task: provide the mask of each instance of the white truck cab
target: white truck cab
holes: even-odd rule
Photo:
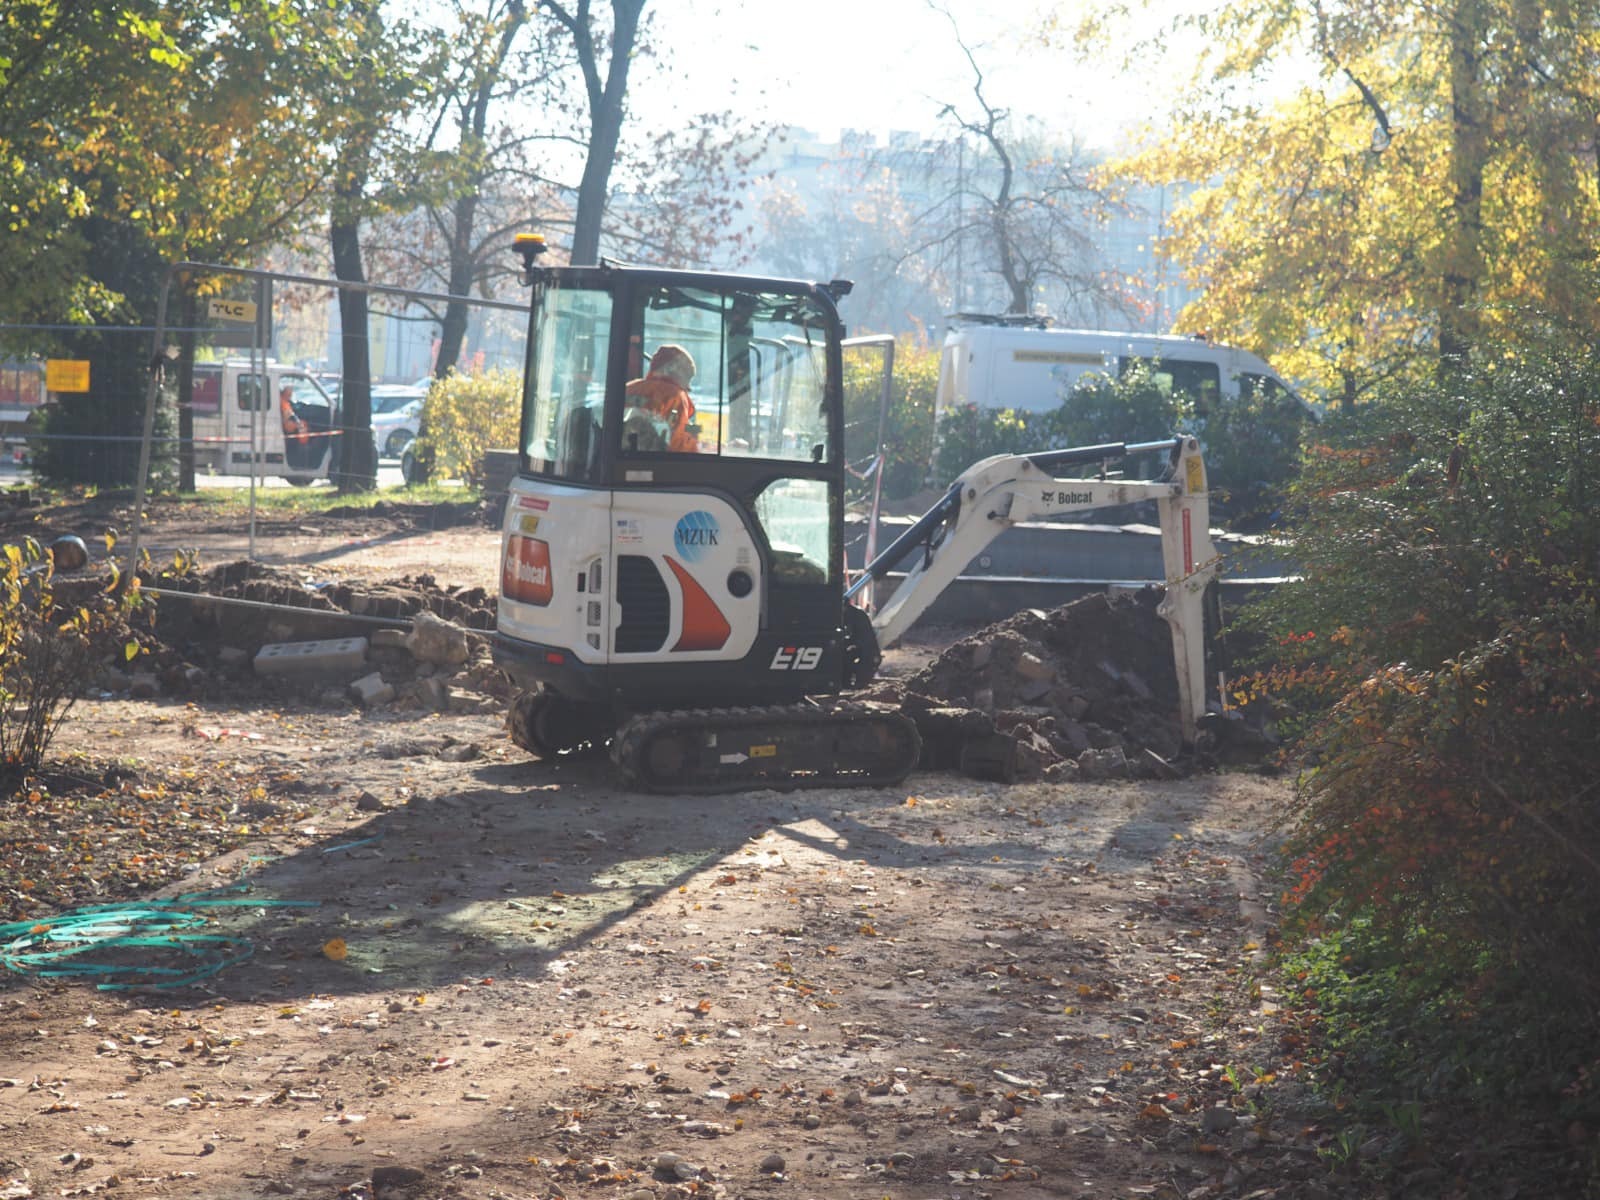
[[[219,361],[195,363],[192,401],[196,470],[213,474],[279,476],[296,486],[331,477],[337,463],[341,420],[340,406],[309,372],[267,359],[231,358]]]

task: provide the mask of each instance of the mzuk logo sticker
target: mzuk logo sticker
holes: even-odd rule
[[[696,562],[719,545],[720,526],[713,515],[703,510],[695,510],[686,514],[678,521],[674,531],[674,547],[680,558],[687,562]]]

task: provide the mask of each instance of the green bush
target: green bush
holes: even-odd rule
[[[935,474],[939,483],[948,484],[974,463],[997,454],[1028,453],[1052,447],[1048,430],[1050,415],[1007,409],[988,409],[969,404],[944,412],[939,419]]]
[[[933,410],[938,378],[939,351],[902,340],[895,347],[893,388],[884,429],[886,459],[882,493],[885,499],[904,499],[925,487],[933,454],[934,429]],[[853,472],[847,490],[851,499],[871,495],[871,479],[863,477],[876,450],[881,402],[881,359],[875,354],[851,354],[845,359],[844,384],[846,457]]]
[[[1309,762],[1289,827],[1288,930],[1304,939],[1338,927],[1371,964],[1414,972],[1424,963],[1435,986],[1455,986],[1463,1002],[1485,987],[1514,999],[1494,1012],[1468,1004],[1463,1010],[1577,1070],[1574,1036],[1600,1033],[1600,944],[1594,939],[1593,914],[1600,909],[1600,808],[1594,800],[1594,759],[1600,728],[1600,603],[1593,513],[1600,449],[1600,360],[1522,352],[1444,382],[1399,390],[1324,429],[1291,496],[1297,514],[1287,548],[1302,578],[1278,589],[1247,617],[1278,660],[1238,693],[1242,699],[1269,693],[1300,710]]]
[[[1279,505],[1300,468],[1303,440],[1309,419],[1300,403],[1285,393],[1253,388],[1236,398],[1222,398],[1208,414],[1193,423],[1202,442],[1211,488],[1234,514],[1269,513]]]
[[[1058,445],[1085,446],[1119,442],[1139,443],[1168,437],[1186,426],[1193,414],[1186,396],[1168,394],[1158,385],[1148,367],[1140,364],[1118,379],[1092,373],[1068,395],[1058,413],[1052,414],[1052,429]]]
[[[52,553],[30,538],[18,545],[6,545],[0,553],[0,798],[14,796],[23,780],[37,770],[57,730],[94,671],[120,640],[128,610],[141,599],[137,589],[99,592],[70,607],[57,604]]]
[[[521,408],[521,375],[506,368],[476,373],[456,373],[432,383],[426,397],[415,453],[430,464],[431,479],[460,479],[479,484],[485,450],[517,446]]]
[[[1183,398],[1166,395],[1142,367],[1119,379],[1096,375],[1074,389],[1059,408],[1038,412],[1009,409],[984,409],[970,404],[943,414],[939,426],[938,470],[943,480],[953,479],[969,465],[991,455],[1030,453],[1056,448],[1158,440],[1182,429],[1189,413]]]
[[[1195,413],[1186,395],[1165,392],[1147,368],[1140,366],[1119,378],[1093,374],[1071,392],[1058,409],[1040,412],[966,406],[945,414],[940,423],[937,462],[941,478],[953,478],[967,465],[994,454],[1028,453],[1061,447],[1156,441],[1177,433],[1195,432],[1204,447],[1209,485],[1217,501],[1226,501],[1230,512],[1245,514],[1275,509],[1298,470],[1306,418],[1300,405],[1281,394],[1253,393],[1221,401],[1203,417]],[[1130,464],[1134,470],[1155,469],[1153,462]]]

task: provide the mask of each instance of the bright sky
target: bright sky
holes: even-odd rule
[[[882,137],[893,128],[932,133],[942,106],[950,101],[971,113],[973,76],[947,19],[922,0],[808,0],[802,5],[749,0],[661,0],[655,7],[656,36],[667,52],[669,88],[701,111],[736,107],[755,116],[806,127],[830,141],[842,127],[869,130]],[[1049,0],[948,0],[948,7],[985,73],[985,91],[992,103],[1042,120],[1047,127],[1102,145],[1149,116],[1151,88],[1075,62],[1065,52],[1042,50],[1037,33],[1041,11],[1049,11]],[[653,82],[635,93],[636,111],[647,118],[661,112],[663,84]],[[1075,7],[1062,1],[1061,8],[1070,16]]]

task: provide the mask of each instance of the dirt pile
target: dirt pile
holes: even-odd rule
[[[1093,595],[1050,611],[1029,610],[960,639],[922,670],[878,694],[894,701],[917,722],[924,741],[924,765],[1010,782],[1020,779],[1104,778],[1124,775],[1167,776],[1178,773],[1183,744],[1170,631],[1156,611],[1160,591],[1150,588],[1131,596]]]

